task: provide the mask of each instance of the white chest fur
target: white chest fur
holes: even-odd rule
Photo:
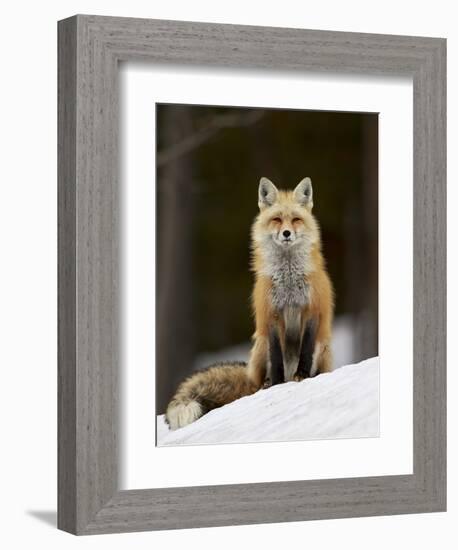
[[[285,381],[292,380],[297,368],[299,359],[301,336],[301,310],[310,303],[311,291],[305,277],[311,270],[310,255],[306,249],[298,247],[284,250],[274,247],[269,249],[265,256],[264,273],[270,277],[272,283],[270,296],[272,305],[283,317],[285,325],[285,343],[283,351]]]
[[[271,292],[271,301],[274,308],[278,311],[282,311],[286,308],[303,309],[310,301],[310,287],[305,278],[306,274],[311,272],[309,253],[304,248],[292,247],[291,249],[283,250],[274,245],[265,255],[264,273],[270,277],[272,283]]]

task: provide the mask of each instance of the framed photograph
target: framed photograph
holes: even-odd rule
[[[446,41],[441,39],[77,15],[59,22],[59,389],[58,527],[76,535],[442,511],[446,509]]]
[[[379,437],[378,304],[378,113],[346,112],[156,103],[157,168],[156,205],[156,383],[157,441],[158,446],[369,437]],[[276,181],[294,181],[296,189],[285,196],[269,178],[256,177],[263,169]],[[139,284],[134,273],[141,266],[131,261],[127,268],[138,292]],[[309,384],[284,384],[274,390],[270,387],[310,377]],[[186,154],[174,153],[180,143],[188,143]],[[205,141],[200,135],[209,127],[215,129]],[[283,351],[276,360],[271,356],[278,345]],[[135,303],[135,296],[128,296],[126,310]],[[143,346],[137,337],[132,345],[136,351]],[[130,184],[124,195],[130,198],[135,192]],[[305,166],[315,178],[301,176]],[[253,343],[249,340],[255,323],[257,333]],[[179,187],[178,200],[169,190]],[[314,376],[332,371],[334,376]],[[317,396],[327,392],[327,400]]]

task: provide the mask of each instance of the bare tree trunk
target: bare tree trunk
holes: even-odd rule
[[[192,222],[193,215],[192,168],[188,155],[184,155],[162,166],[157,172],[157,258],[156,271],[157,275],[156,336],[156,413],[160,415],[164,411],[179,382],[190,372],[193,359],[192,302]],[[165,143],[173,145],[192,132],[192,122],[189,109],[173,106],[164,110],[161,128]]]
[[[378,354],[378,120],[376,115],[367,115],[361,118],[361,192],[347,201],[344,223],[346,298],[345,310],[353,312],[354,326],[354,340],[353,361],[359,361]]]
[[[362,189],[364,237],[363,243],[367,260],[364,289],[365,295],[365,310],[361,324],[362,328],[361,334],[362,356],[366,358],[378,354],[378,119],[377,115],[363,116],[362,129],[363,157],[362,174],[363,184]]]
[[[362,357],[362,336],[359,329],[360,325],[359,314],[363,300],[363,288],[364,267],[362,263],[362,256],[363,252],[362,247],[361,225],[359,221],[361,205],[360,197],[349,194],[346,200],[343,223],[344,261],[344,278],[345,282],[344,311],[349,313],[352,317],[353,333],[352,345],[353,343],[352,356],[352,362],[359,361]]]

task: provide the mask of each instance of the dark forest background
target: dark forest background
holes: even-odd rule
[[[156,109],[157,133],[157,249],[156,372],[157,414],[162,413],[179,382],[195,368],[204,353],[206,357],[242,343],[247,343],[254,329],[250,307],[250,297],[253,281],[249,266],[250,227],[257,212],[257,190],[260,177],[265,175],[280,188],[294,188],[305,175],[312,178],[314,193],[314,213],[321,227],[324,254],[335,290],[338,346],[347,348],[345,358],[355,362],[378,354],[378,114],[158,104]]]

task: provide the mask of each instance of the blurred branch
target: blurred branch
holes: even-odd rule
[[[156,161],[157,167],[161,167],[201,146],[215,136],[221,129],[229,128],[249,126],[256,123],[264,117],[264,111],[252,111],[245,114],[228,114],[216,116],[204,127],[196,132],[188,136],[181,141],[162,150],[157,153]]]

